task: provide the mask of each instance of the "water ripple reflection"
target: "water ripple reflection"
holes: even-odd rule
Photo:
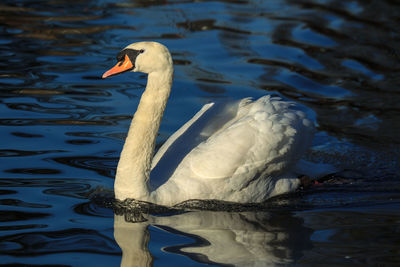
[[[70,229],[61,231],[49,232],[51,231],[17,234],[3,237],[3,240],[8,243],[8,249],[7,254],[15,256],[37,256],[45,254],[51,254],[59,252],[69,253],[70,252],[79,252],[103,254],[119,255],[119,251],[116,247],[112,239],[96,231],[87,229],[78,229]],[[12,248],[9,246],[15,246]]]
[[[312,233],[311,229],[304,228],[300,220],[287,214],[253,213],[235,213],[203,211],[186,213],[164,217],[147,217],[153,226],[147,227],[147,223],[130,223],[125,221],[124,217],[116,216],[114,220],[114,233],[116,240],[123,251],[121,266],[130,266],[132,259],[136,259],[140,266],[151,266],[152,257],[147,248],[148,235],[160,235],[166,240],[171,234],[184,237],[180,244],[169,244],[164,250],[171,253],[183,255],[201,263],[223,265],[244,266],[290,264],[302,256],[302,251],[312,245],[307,241]],[[164,243],[161,239],[160,246]],[[163,255],[154,255],[158,257]]]

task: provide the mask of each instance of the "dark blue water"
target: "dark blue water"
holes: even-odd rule
[[[400,182],[400,90],[400,4],[396,1],[319,1],[315,0],[283,1],[84,1],[5,1],[0,4],[0,265],[89,266],[140,266],[181,266],[354,265],[365,266],[377,265],[394,266],[399,264]],[[225,98],[258,97],[267,93],[297,102],[319,127],[312,147],[306,157],[310,161],[334,164],[341,172],[325,179],[324,183],[269,201],[263,205],[242,207],[204,203],[201,211],[160,211],[149,206],[143,215],[133,209],[130,214],[114,213],[111,202],[114,174],[126,132],[146,82],[146,76],[139,74],[127,74],[104,80],[99,77],[115,63],[115,57],[119,50],[129,44],[140,40],[156,40],[168,46],[174,58],[175,76],[174,85],[157,141],[159,145],[207,102]]]

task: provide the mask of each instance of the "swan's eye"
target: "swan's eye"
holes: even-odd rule
[[[144,53],[145,51],[146,50],[143,49],[139,50],[139,53]]]

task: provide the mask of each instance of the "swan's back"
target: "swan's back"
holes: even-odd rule
[[[151,195],[154,201],[161,204],[170,205],[189,199],[215,199],[239,202],[260,202],[275,195],[292,191],[298,186],[298,181],[291,172],[299,158],[304,154],[313,136],[313,126],[304,113],[295,109],[292,103],[268,96],[264,96],[254,102],[249,99],[223,104],[208,104],[164,144],[154,158],[150,181],[155,181]]]

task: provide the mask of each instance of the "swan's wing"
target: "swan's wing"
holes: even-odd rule
[[[237,113],[240,105],[242,105],[248,100],[241,100],[222,103],[213,103],[207,104],[190,120],[185,124],[166,141],[153,158],[151,176],[150,182],[152,187],[156,188],[165,182],[173,173],[186,156],[197,146],[204,141],[217,132],[227,127],[227,123],[237,116]]]
[[[227,178],[235,176],[241,179],[251,179],[264,173],[271,175],[283,174],[295,163],[311,141],[313,129],[312,123],[306,119],[304,113],[290,109],[291,103],[284,102],[270,97],[263,97],[242,109],[238,109],[238,114],[243,113],[231,125],[220,132],[212,136],[198,146],[188,155],[186,160],[192,173],[197,177],[203,179],[216,179]],[[246,181],[234,181],[235,184],[246,183]]]
[[[187,162],[189,162],[189,167],[191,171],[196,177],[206,179],[217,179],[230,177],[234,174],[238,167],[244,165],[250,149],[254,147],[257,133],[257,129],[253,128],[246,120],[242,122],[237,122],[233,125],[229,127],[219,134],[211,137],[191,151],[190,155],[188,155]]]
[[[210,103],[205,105],[201,108],[201,110],[196,113],[195,116],[185,123],[181,128],[171,135],[168,139],[159,149],[153,158],[152,163],[152,169],[157,165],[159,161],[163,156],[168,149],[182,134],[186,132],[188,128],[194,124],[204,113],[214,105],[214,103]]]

